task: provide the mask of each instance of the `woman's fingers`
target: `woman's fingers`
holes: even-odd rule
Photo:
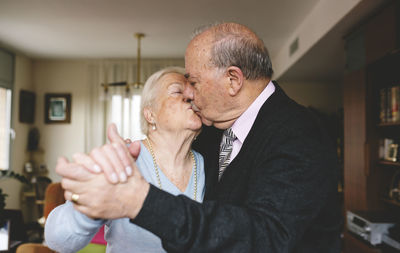
[[[108,160],[111,164],[116,174],[118,175],[120,182],[126,182],[127,178],[126,172],[125,171],[125,167],[122,160],[121,160],[119,155],[115,147],[114,146],[119,144],[107,144],[102,147],[102,150],[105,155],[108,159]]]
[[[126,146],[120,143],[113,143],[110,145],[112,145],[120,160],[121,161],[127,175],[127,176],[131,176],[132,174],[132,167],[133,159],[130,154]]]
[[[111,144],[107,144],[102,147],[93,149],[90,153],[90,156],[95,162],[97,164],[101,167],[108,181],[114,184],[119,182],[119,176],[123,171],[123,167],[121,162],[115,162],[116,158],[118,161],[118,157],[114,152],[113,156],[113,160],[116,165],[118,166],[114,167],[112,162],[108,159],[109,155],[106,154],[106,150],[108,150],[103,147],[107,146],[111,146]],[[113,149],[107,149],[111,152],[113,152]]]
[[[99,173],[102,171],[101,167],[93,161],[93,159],[89,156],[83,153],[76,153],[72,156],[75,163],[76,163],[80,164],[87,168],[90,172],[98,174]]]

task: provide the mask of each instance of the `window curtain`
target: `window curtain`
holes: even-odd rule
[[[88,67],[89,76],[88,83],[89,81],[88,90],[89,98],[85,112],[85,151],[88,152],[95,147],[103,145],[107,141],[106,136],[106,132],[107,126],[111,123],[115,123],[121,135],[124,139],[129,138],[133,140],[142,139],[144,136],[141,131],[140,126],[140,118],[141,116],[140,107],[142,88],[134,88],[131,84],[129,93],[126,92],[126,87],[122,86],[116,87],[109,87],[106,96],[104,92],[104,88],[101,84],[107,83],[128,81],[130,83],[136,82],[136,75],[137,63],[135,59],[128,60],[102,60],[89,62]],[[144,83],[151,74],[163,68],[171,66],[179,66],[184,67],[184,59],[142,59],[141,64],[141,82]]]

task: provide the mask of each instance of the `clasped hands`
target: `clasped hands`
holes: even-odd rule
[[[135,161],[139,154],[140,150],[140,142],[133,142],[128,148],[125,142],[118,133],[115,124],[111,124],[107,130],[107,137],[110,143],[94,149],[89,154],[77,153],[73,155],[73,161],[69,162],[65,157],[60,157],[57,162],[56,171],[62,177],[61,184],[65,191],[64,195],[66,200],[72,201],[72,195],[74,195],[74,205],[75,209],[92,218],[113,219],[127,217],[133,219],[137,216],[142,206],[150,187],[137,168]]]

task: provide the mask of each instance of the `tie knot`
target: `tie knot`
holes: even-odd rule
[[[233,132],[232,128],[229,128],[224,131],[224,135],[228,140],[232,141],[236,139],[236,137],[234,133]]]

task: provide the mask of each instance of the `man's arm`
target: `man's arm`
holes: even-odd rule
[[[165,249],[169,252],[291,252],[305,231],[327,201],[328,195],[335,190],[335,176],[334,166],[328,166],[322,162],[334,163],[334,160],[325,160],[324,152],[316,150],[322,148],[311,138],[304,137],[300,140],[294,136],[287,136],[285,140],[273,149],[269,155],[257,162],[251,176],[245,203],[241,205],[234,205],[213,201],[205,201],[202,205],[182,196],[175,197],[152,186],[137,217],[130,221],[156,234],[161,238]]]

